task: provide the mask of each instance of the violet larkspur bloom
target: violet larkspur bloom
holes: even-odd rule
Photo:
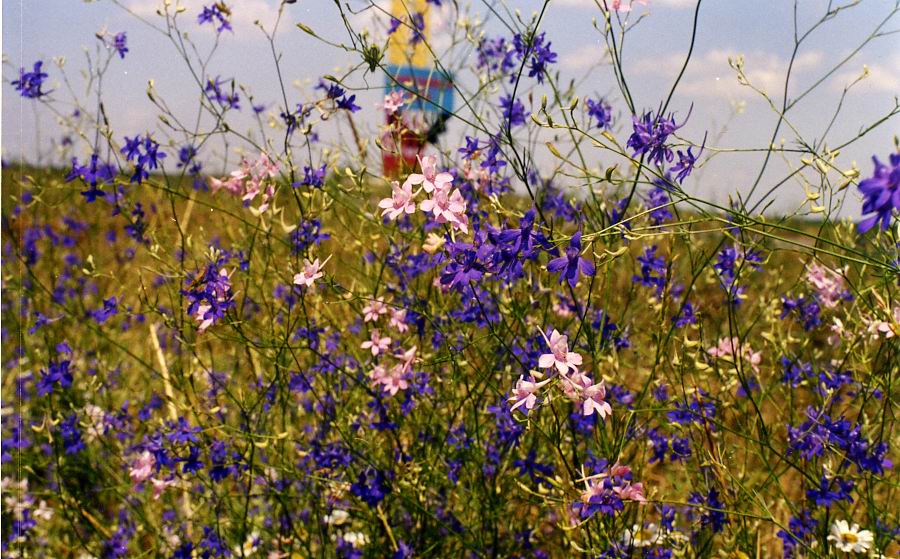
[[[535,77],[539,83],[543,83],[544,78],[544,74],[547,70],[547,65],[557,62],[557,54],[551,51],[550,48],[552,43],[547,41],[545,45],[545,32],[538,35],[533,35],[524,38],[522,34],[516,34],[513,39],[514,48],[520,59],[524,59],[530,57],[528,77]],[[514,74],[510,81],[515,81],[516,77]]]
[[[25,98],[38,98],[47,94],[41,90],[44,82],[49,75],[42,71],[43,61],[38,60],[34,63],[32,71],[26,72],[24,67],[20,68],[19,79],[11,82],[20,95]]]
[[[596,125],[601,129],[609,128],[612,120],[612,107],[602,99],[596,100],[590,99],[586,99],[587,111],[588,115],[596,119]]]
[[[578,282],[579,274],[592,277],[595,273],[595,267],[592,261],[581,256],[582,245],[581,240],[581,231],[578,231],[572,238],[564,256],[561,256],[550,261],[547,265],[547,270],[553,273],[560,273],[559,282],[560,284],[565,278],[573,288]]]
[[[87,191],[82,191],[81,195],[85,197],[86,201],[90,203],[103,195],[103,190],[97,187],[100,184],[109,184],[113,182],[117,171],[114,165],[103,163],[99,161],[99,157],[96,153],[91,156],[90,164],[80,165],[77,158],[73,158],[72,163],[72,169],[65,178],[66,183],[79,178],[89,187]]]
[[[233,109],[240,109],[239,99],[239,94],[234,91],[234,80],[222,80],[220,76],[217,76],[213,79],[208,79],[204,91],[209,99],[218,103],[224,108]],[[227,82],[231,82],[231,93],[226,93],[223,89],[223,85]]]
[[[349,97],[345,95],[345,96],[341,98],[336,100],[336,105],[338,109],[345,109],[353,113],[361,110],[361,107],[355,104],[356,95],[350,95]]]
[[[693,146],[688,147],[685,152],[677,150],[678,162],[671,168],[671,172],[676,174],[676,178],[680,184],[686,178],[690,175],[697,161],[705,148],[706,137],[705,136],[699,152],[696,156],[692,153]]]
[[[893,213],[900,212],[900,153],[890,154],[889,164],[885,165],[878,158],[873,156],[875,171],[873,176],[860,182],[858,187],[865,197],[862,214],[875,214],[858,223],[858,229],[861,234],[870,230],[880,221],[882,230],[888,230]]]
[[[327,168],[326,163],[317,169],[308,166],[304,166],[304,177],[300,182],[293,185],[294,187],[301,186],[307,186],[320,189],[324,186]]]
[[[125,155],[128,161],[134,161],[135,165],[135,171],[130,181],[140,184],[144,179],[149,178],[149,170],[157,169],[162,159],[166,158],[166,153],[159,151],[160,145],[156,142],[149,135],[144,138],[137,136],[133,138],[125,137],[125,146],[121,148],[120,152]]]
[[[198,16],[198,24],[209,23],[213,25],[219,24],[216,30],[219,33],[225,30],[233,31],[227,16],[231,16],[230,12],[223,11],[218,3],[214,3],[209,6],[203,8],[201,12]]]
[[[634,157],[646,154],[649,162],[660,165],[664,162],[672,162],[674,155],[671,147],[666,145],[667,138],[678,129],[684,126],[684,122],[680,125],[675,123],[674,118],[671,114],[666,118],[659,114],[654,115],[648,111],[641,117],[633,116],[633,131],[626,145],[632,149]]]
[[[500,105],[504,120],[507,121],[507,126],[511,127],[525,124],[525,119],[530,113],[526,113],[524,106],[521,101],[512,97],[512,95],[507,95],[500,98]]]
[[[129,50],[127,46],[127,41],[126,32],[123,31],[118,33],[113,37],[112,46],[120,57],[122,59],[124,59],[125,55]]]

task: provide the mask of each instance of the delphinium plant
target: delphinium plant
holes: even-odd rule
[[[512,557],[893,557],[898,553],[897,396],[900,368],[900,151],[885,144],[870,166],[852,166],[840,153],[875,130],[896,125],[897,105],[850,137],[804,137],[792,117],[820,85],[853,58],[839,58],[789,98],[790,67],[781,78],[784,92],[767,91],[745,72],[743,58],[731,59],[735,80],[772,108],[772,138],[762,149],[719,146],[717,131],[687,136],[692,107],[675,101],[708,2],[696,1],[678,77],[646,107],[635,102],[623,53],[633,27],[655,17],[640,1],[596,0],[594,26],[604,59],[593,79],[616,86],[600,97],[589,81],[564,81],[552,36],[543,28],[554,7],[545,0],[528,16],[491,1],[480,7],[430,0],[393,13],[380,3],[339,4],[305,21],[293,2],[281,2],[276,19],[255,29],[271,49],[272,84],[282,98],[267,106],[216,57],[243,3],[213,3],[194,11],[169,0],[151,17],[111,2],[154,30],[167,57],[187,70],[197,101],[193,114],[179,114],[150,80],[146,93],[159,125],[150,131],[114,127],[103,100],[117,93],[110,68],[137,53],[124,32],[98,32],[84,72],[88,96],[71,84],[66,64],[28,61],[5,78],[14,92],[55,117],[66,135],[56,148],[67,168],[5,165],[3,180],[3,557],[313,558]],[[391,174],[381,173],[380,154],[402,150],[401,116],[428,98],[407,82],[383,93],[387,45],[401,40],[422,51],[433,72],[452,76],[457,109],[447,112],[448,133]],[[279,37],[295,32],[353,56],[353,65],[300,91],[286,86]],[[740,153],[758,160],[756,179],[725,202],[689,193],[705,164]],[[824,6],[810,25],[796,21],[792,62],[816,34],[833,32],[847,11],[866,8],[853,2]],[[896,41],[897,4],[858,46]],[[775,214],[768,205],[784,188],[800,186],[807,195],[795,209]],[[439,43],[421,9],[446,12]],[[361,101],[370,88],[385,96],[376,110]],[[837,119],[852,83],[834,105],[820,109]]]

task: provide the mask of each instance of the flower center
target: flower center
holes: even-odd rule
[[[841,535],[843,540],[846,542],[851,543],[857,543],[859,540],[856,534],[849,532],[843,532]]]

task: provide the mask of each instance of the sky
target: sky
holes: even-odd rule
[[[129,51],[124,60],[114,59],[104,80],[104,104],[112,126],[119,136],[158,130],[158,112],[146,94],[149,79],[174,113],[190,120],[195,115],[198,95],[193,79],[168,38],[151,26],[164,23],[154,12],[163,4],[156,0],[87,1],[59,0],[3,0],[2,7],[3,88],[2,93],[2,158],[60,163],[52,147],[61,137],[54,113],[18,96],[9,82],[17,77],[19,67],[43,58],[50,69],[49,85],[59,99],[68,99],[68,87],[83,98],[86,52],[94,54],[99,44],[94,33],[127,31]],[[700,8],[696,43],[690,63],[669,106],[679,122],[691,115],[680,137],[719,148],[765,148],[777,118],[763,98],[738,83],[727,59],[742,56],[748,77],[780,104],[786,68],[794,45],[794,3],[787,0],[704,0]],[[822,84],[789,113],[790,125],[808,140],[821,138],[847,84],[868,69],[868,77],[852,87],[829,134],[829,145],[842,143],[892,110],[900,91],[900,33],[885,35],[854,51],[895,8],[894,0],[864,0],[819,28],[803,44],[795,60],[789,98],[797,95],[824,77]],[[680,69],[688,49],[696,0],[651,0],[630,12],[623,64],[636,106],[645,110],[660,107]],[[339,73],[355,60],[342,50],[298,30],[294,24],[302,21],[320,37],[339,44],[348,38],[334,0],[300,0],[286,7],[276,42],[291,104],[313,98],[312,88],[322,75]],[[629,123],[610,67],[603,64],[604,42],[591,21],[600,14],[593,0],[551,0],[540,26],[560,58],[555,66],[564,78],[577,79],[581,96],[607,96],[617,114],[618,134],[624,141]],[[232,0],[234,33],[222,33],[220,47],[207,72],[244,83],[257,100],[277,112],[281,94],[268,41],[253,22],[257,21],[270,30],[278,12],[277,0]],[[691,192],[722,203],[737,192],[746,193],[762,163],[762,153],[722,153],[713,158],[684,185]],[[885,159],[893,149],[893,136],[900,131],[900,117],[895,117],[840,153],[838,163],[857,162],[864,175],[872,172],[871,155]],[[519,10],[524,20],[543,4],[536,0],[473,0],[456,4],[469,18],[485,20],[488,35],[509,34],[490,12]],[[356,116],[365,132],[374,132],[383,118],[375,106],[383,94],[381,76],[357,74],[352,82],[363,110]],[[374,37],[383,32],[385,18],[365,0],[349,0],[352,26],[371,28]],[[211,45],[216,32],[196,25],[201,0],[180,0],[186,11],[182,26],[203,50]],[[445,9],[433,15],[433,40],[440,50],[450,41],[448,27],[458,15],[444,0]],[[798,28],[801,33],[826,11],[826,0],[798,0]],[[774,208],[788,212],[806,197],[802,184],[790,182],[779,192]],[[786,173],[786,164],[777,160],[762,183],[778,181]],[[462,130],[457,124],[442,141],[445,147],[462,144]],[[900,30],[900,14],[894,14],[881,30]],[[603,153],[589,154],[590,164],[601,168],[607,161]],[[255,126],[245,105],[240,126]],[[784,126],[781,137],[790,145],[795,134]],[[63,58],[66,83],[52,59]],[[849,62],[829,75],[829,70],[849,55]],[[847,205],[858,211],[859,201],[853,193]],[[229,148],[222,144],[212,155],[219,158]],[[473,62],[473,53],[455,62]],[[537,162],[549,167],[550,156]]]

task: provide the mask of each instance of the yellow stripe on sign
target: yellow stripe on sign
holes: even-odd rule
[[[392,0],[391,14],[402,22],[395,33],[390,38],[387,53],[389,63],[397,65],[411,65],[417,67],[422,67],[430,63],[430,53],[424,43],[429,40],[430,28],[429,22],[428,5],[426,0]],[[414,14],[421,14],[424,29],[422,33],[424,40],[418,41],[415,45],[411,44],[413,33],[413,18]]]

